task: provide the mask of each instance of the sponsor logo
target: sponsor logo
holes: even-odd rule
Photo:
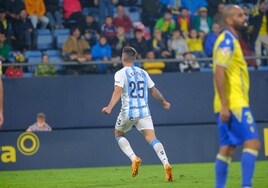
[[[40,144],[39,139],[34,133],[30,132],[24,132],[18,137],[17,142],[17,148],[20,152],[22,154],[26,156],[30,156],[35,154],[39,149]],[[17,159],[17,152],[15,147],[13,146],[1,146],[0,149],[0,162],[7,163],[16,163]]]

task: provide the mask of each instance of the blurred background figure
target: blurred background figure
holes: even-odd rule
[[[46,16],[49,20],[49,25],[52,30],[63,28],[62,21],[62,14],[58,6],[59,4],[59,0],[45,0],[46,12]]]
[[[152,61],[153,60],[155,60],[155,55],[153,51],[151,51],[147,53],[146,59],[150,60],[150,61],[146,62],[144,62],[143,67],[149,74],[162,74],[165,67],[165,63],[161,61]]]
[[[57,73],[55,66],[56,65],[51,64],[49,61],[49,56],[47,54],[43,54],[42,56],[42,60],[41,64],[38,65],[35,73],[35,76],[55,76]]]
[[[45,16],[46,10],[46,8],[43,0],[24,0],[25,6],[27,13],[28,14],[34,28],[35,29],[37,29],[37,24],[40,23],[41,23],[40,29],[45,29],[47,26],[49,22],[49,19]]]
[[[195,57],[192,53],[188,52],[184,54],[183,53],[184,61],[181,63],[180,63],[179,67],[181,72],[188,72],[188,73],[192,72],[196,72],[200,71],[200,66],[198,62],[196,61]]]
[[[31,124],[27,130],[29,132],[47,131],[52,131],[52,129],[46,122],[46,117],[44,113],[38,113],[36,118],[36,122],[32,125]]]
[[[95,5],[99,5],[99,16],[98,20],[101,25],[102,23],[103,25],[104,19],[106,16],[110,16],[113,17],[113,14],[114,4],[117,4],[118,2],[118,0],[94,0],[95,4]]]

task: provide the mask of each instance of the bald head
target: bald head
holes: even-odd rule
[[[235,5],[229,5],[231,6],[226,6],[223,11],[223,19],[226,27],[228,28],[232,28],[236,30],[236,31],[240,31],[242,29],[247,25],[246,20],[246,16],[245,18],[244,12],[239,6]]]
[[[239,6],[235,5],[229,5],[231,6],[226,6],[223,11],[223,19],[225,23],[226,23],[228,19],[233,17],[235,13],[239,12],[241,10],[242,12],[242,10]]]

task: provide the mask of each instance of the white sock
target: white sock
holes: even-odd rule
[[[124,153],[128,156],[131,161],[135,160],[136,158],[136,156],[130,145],[130,144],[126,138],[124,137],[118,137],[117,140],[119,146]]]
[[[153,147],[161,162],[162,162],[164,166],[167,164],[169,164],[168,159],[165,152],[163,145],[159,142],[160,141],[156,139],[151,142],[151,146]]]

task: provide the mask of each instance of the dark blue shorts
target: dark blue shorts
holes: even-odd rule
[[[232,145],[234,146],[243,144],[245,141],[258,138],[258,133],[256,123],[252,115],[251,111],[249,107],[246,107],[241,110],[240,114],[235,114],[235,113],[231,111],[231,115],[230,119],[228,123],[224,123],[220,121],[220,117],[218,112],[218,114],[216,114],[217,118],[218,129],[219,137],[219,142],[221,146],[226,145]]]

